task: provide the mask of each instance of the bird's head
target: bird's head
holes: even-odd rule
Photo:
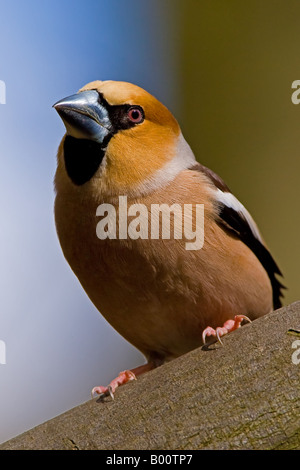
[[[92,182],[93,186],[112,194],[139,194],[156,189],[172,179],[181,171],[194,163],[194,155],[183,138],[177,121],[169,110],[153,96],[138,86],[126,82],[108,81],[94,81],[83,87],[78,93],[57,102],[54,106],[65,124],[66,134],[63,139],[58,154],[58,178],[69,179],[69,183],[78,187]]]

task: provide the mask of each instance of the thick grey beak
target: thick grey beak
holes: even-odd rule
[[[112,128],[108,113],[108,111],[99,102],[99,96],[96,90],[87,90],[70,96],[59,101],[53,105],[65,124],[67,134],[79,139],[87,139],[95,141],[101,144],[106,136],[110,133]]]

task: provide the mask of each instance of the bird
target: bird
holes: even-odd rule
[[[123,371],[107,386],[94,386],[93,395],[114,397],[117,387],[135,379],[139,375],[176,358],[204,344],[208,338],[215,340],[240,327],[244,320],[251,321],[282,306],[282,274],[270,252],[253,218],[245,207],[234,195],[221,177],[198,161],[183,135],[178,121],[164,104],[140,86],[123,81],[97,80],[87,84],[76,93],[61,100],[53,105],[65,125],[66,131],[58,148],[55,178],[55,221],[58,238],[65,258],[91,301],[112,327],[144,355],[146,363],[136,368]],[[151,236],[153,230],[147,226],[153,208],[157,210],[163,206],[169,209],[169,236]],[[203,208],[202,217],[203,240],[196,249],[187,248],[187,236],[183,228],[185,222],[197,230],[197,207]],[[190,210],[181,218],[176,218],[181,208]],[[158,214],[158,227],[162,231],[162,214]],[[124,200],[129,209],[124,215]]]

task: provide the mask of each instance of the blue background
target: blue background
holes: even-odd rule
[[[144,362],[144,358],[109,326],[90,302],[63,257],[56,235],[53,214],[54,191],[53,180],[56,164],[56,151],[64,132],[64,126],[52,106],[56,101],[75,92],[86,83],[96,79],[113,79],[133,82],[153,93],[176,113],[180,107],[177,90],[176,29],[166,2],[157,0],[39,1],[0,1],[1,26],[0,31],[0,79],[6,83],[6,105],[0,105],[0,209],[1,213],[0,250],[1,259],[0,270],[0,339],[6,343],[6,365],[0,365],[0,442],[5,440],[90,398],[90,391],[94,385],[105,385],[123,369],[136,366]]]

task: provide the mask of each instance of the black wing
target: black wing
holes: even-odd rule
[[[273,290],[273,303],[274,309],[280,308],[282,305],[281,298],[283,295],[281,290],[285,288],[281,282],[276,278],[276,274],[282,275],[281,271],[267,248],[263,244],[261,241],[256,238],[251,230],[247,221],[240,212],[238,212],[224,204],[220,203],[219,215],[220,219],[219,223],[239,237],[253,252],[259,260],[268,274]]]
[[[269,251],[265,246],[260,239],[259,233],[251,227],[248,220],[249,220],[250,214],[246,218],[243,212],[243,207],[241,204],[241,210],[237,210],[233,207],[229,206],[219,198],[218,203],[219,218],[218,222],[223,228],[228,230],[236,236],[248,246],[256,256],[268,274],[272,286],[273,294],[273,303],[274,309],[280,308],[282,305],[281,298],[283,297],[282,290],[286,288],[283,285],[276,277],[276,275],[283,276],[278,266]],[[192,170],[200,171],[206,175],[214,185],[218,189],[223,193],[231,193],[228,187],[220,177],[211,170],[200,164],[197,164],[190,169]]]

